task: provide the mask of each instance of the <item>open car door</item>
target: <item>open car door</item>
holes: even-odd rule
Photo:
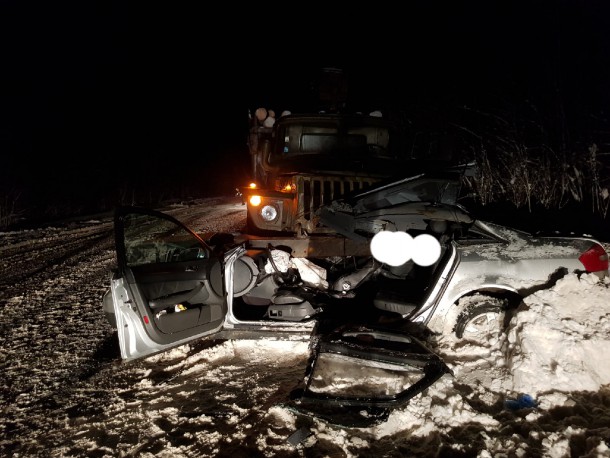
[[[131,360],[150,355],[220,331],[227,312],[227,289],[224,276],[224,266],[231,264],[237,257],[236,249],[226,252],[220,257],[193,231],[171,216],[148,209],[136,207],[120,207],[115,210],[115,234],[117,261],[117,269],[111,281],[111,293],[122,360]]]

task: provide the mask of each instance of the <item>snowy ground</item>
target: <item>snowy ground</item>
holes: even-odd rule
[[[281,404],[302,378],[308,354],[306,342],[244,341],[203,341],[131,364],[120,363],[116,338],[101,311],[101,299],[115,261],[111,218],[100,218],[32,230],[0,233],[0,410],[0,456],[29,457],[133,456],[144,457],[254,457],[344,456],[585,457],[610,456],[610,366],[607,361],[610,344],[610,281],[587,275],[568,275],[551,289],[532,294],[512,322],[507,335],[491,335],[477,344],[444,338],[430,343],[454,370],[376,427],[346,428],[295,415]],[[246,209],[239,203],[211,199],[198,206],[175,206],[171,212],[200,232],[233,231],[243,225]],[[532,396],[538,407],[516,408],[520,393]],[[306,432],[300,444],[287,439],[298,430]]]

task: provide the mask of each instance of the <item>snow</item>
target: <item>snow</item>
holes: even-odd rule
[[[63,227],[0,233],[0,324],[1,334],[0,370],[0,456],[31,457],[129,456],[148,457],[254,456],[285,457],[310,456],[355,456],[590,457],[610,457],[610,368],[607,351],[610,346],[610,279],[590,274],[568,274],[549,289],[538,291],[525,298],[504,334],[493,330],[472,340],[440,335],[428,343],[453,370],[379,424],[365,428],[342,427],[316,418],[299,416],[283,404],[302,379],[309,354],[308,342],[271,340],[198,341],[134,363],[120,363],[114,335],[102,314],[101,301],[113,263],[112,222],[103,218]],[[222,229],[222,214],[201,212],[190,224]],[[218,206],[218,212],[231,213],[233,219],[245,217],[243,208],[234,203]],[[530,395],[536,407],[514,408],[521,395]],[[368,379],[360,383],[377,383],[387,369],[382,367]],[[306,433],[301,441],[293,445],[288,438],[303,427]],[[343,384],[350,375],[350,365],[341,363]],[[176,209],[178,217],[198,208]]]

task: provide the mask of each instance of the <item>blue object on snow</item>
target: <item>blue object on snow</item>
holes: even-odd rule
[[[507,409],[512,410],[517,410],[527,408],[535,408],[538,406],[538,402],[531,396],[527,394],[521,394],[515,399],[507,399],[504,404]]]

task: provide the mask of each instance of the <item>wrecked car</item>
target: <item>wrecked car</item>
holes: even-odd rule
[[[424,174],[379,184],[367,190],[346,195],[317,210],[320,222],[333,231],[305,238],[221,234],[205,239],[172,217],[146,208],[119,207],[115,214],[117,266],[103,300],[104,312],[117,331],[122,360],[135,360],[200,338],[245,339],[311,339],[311,358],[301,386],[295,389],[289,405],[300,411],[349,424],[364,424],[385,418],[391,408],[402,405],[451,371],[425,341],[432,334],[453,333],[457,338],[476,339],[479,331],[504,328],[524,296],[553,284],[569,272],[593,272],[608,275],[608,256],[600,243],[591,237],[542,237],[477,219],[457,202],[461,174],[455,171],[437,175]],[[374,237],[385,231],[434,238],[438,252],[433,262],[418,263],[414,257],[401,264],[383,262],[373,255],[370,244]],[[333,378],[349,372],[363,374],[380,372],[390,384],[376,387],[362,386],[357,381],[334,383]],[[327,370],[344,365],[358,368],[354,371]]]

